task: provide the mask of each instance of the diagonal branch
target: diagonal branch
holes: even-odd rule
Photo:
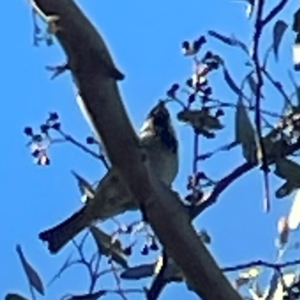
[[[201,213],[216,202],[223,191],[239,178],[257,166],[256,164],[245,162],[236,168],[231,172],[219,181],[206,201],[205,201],[191,211],[191,217],[194,219]],[[282,152],[279,156],[284,157],[288,156],[300,150],[300,139],[298,141],[284,148]],[[269,165],[274,163],[277,157],[273,157],[267,161]]]
[[[264,26],[272,20],[284,7],[288,2],[288,0],[281,0],[280,3],[275,6],[262,21],[261,20],[263,26]]]
[[[161,182],[152,172],[147,159],[147,155],[139,145],[138,140],[124,108],[119,92],[116,80],[121,77],[114,64],[104,42],[95,29],[72,0],[35,0],[36,4],[46,16],[55,16],[56,23],[51,26],[56,28],[55,34],[67,55],[69,64],[73,77],[90,118],[102,140],[110,161],[118,176],[117,180],[124,180],[129,187],[128,191],[139,204],[145,208],[148,219],[153,229],[167,252],[182,269],[189,284],[200,297],[205,300],[241,300],[239,294],[235,291],[221,271],[207,249],[200,240],[196,232],[192,226],[191,221],[177,195]]]

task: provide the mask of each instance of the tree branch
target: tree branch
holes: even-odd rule
[[[105,147],[113,168],[117,168],[119,175],[117,180],[124,180],[128,185],[129,191],[136,200],[145,208],[149,222],[167,252],[182,269],[190,285],[203,300],[240,300],[241,298],[225,277],[210,254],[197,235],[183,206],[176,195],[152,174],[146,154],[139,146],[138,140],[124,108],[115,79],[108,70],[115,69],[112,59],[102,39],[95,29],[72,0],[36,0],[35,3],[46,16],[56,15],[59,19],[51,26],[56,28],[55,34],[68,57],[68,62],[73,76],[90,118]]]
[[[257,166],[257,164],[253,164],[248,162],[245,162],[239,166],[227,175],[220,180],[216,185],[209,197],[204,202],[200,204],[192,210],[191,215],[193,219],[195,218],[206,209],[215,203],[222,192],[228,187],[237,179],[251,170]],[[282,152],[279,156],[282,157],[288,156],[299,150],[300,150],[300,139],[298,141],[284,148]],[[268,161],[269,165],[275,162],[276,157],[271,157]]]

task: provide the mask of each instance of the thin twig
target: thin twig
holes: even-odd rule
[[[110,168],[108,163],[106,160],[105,156],[102,154],[98,154],[79,142],[77,141],[71,136],[65,133],[60,129],[56,129],[56,131],[60,133],[65,139],[65,140],[70,142],[85,152],[91,155],[96,158],[101,160],[107,170]]]
[[[300,264],[300,259],[297,259],[297,260],[285,262],[286,263],[272,263],[260,260],[247,263],[238,265],[232,267],[228,267],[222,268],[222,271],[225,272],[231,272],[249,268],[261,266],[278,270],[291,266],[298,265]]]
[[[291,106],[292,104],[290,98],[284,90],[282,86],[278,80],[277,82],[265,68],[261,68],[261,70],[266,77],[273,85],[283,97],[285,101],[285,108],[287,104]]]
[[[118,293],[121,297],[122,298],[124,299],[122,300],[128,300],[126,296],[125,295],[124,291],[121,286],[121,280],[118,274],[117,275],[117,270],[114,265],[114,263],[111,259],[111,267],[113,275],[114,275],[117,286]]]
[[[36,298],[34,290],[32,285],[30,283],[29,286],[31,297],[32,299],[30,300],[36,300]]]
[[[98,276],[97,272],[94,271],[91,263],[86,259],[84,254],[83,251],[83,244],[85,243],[76,244],[78,243],[74,240],[72,240],[73,243],[78,253],[79,257],[79,263],[85,266],[89,274],[91,282],[90,280],[89,294],[90,293],[92,293],[95,287],[97,281],[99,277]]]
[[[201,203],[197,206],[191,209],[190,214],[191,218],[195,218],[206,209],[215,203],[224,190],[240,177],[256,167],[257,164],[249,162],[245,162],[239,166],[232,171],[218,182],[210,195],[205,201]],[[280,157],[285,157],[290,155],[299,150],[300,150],[300,140],[283,149],[282,153],[280,153]],[[268,161],[269,164],[273,164],[275,160],[275,157],[271,157]]]
[[[254,43],[253,52],[253,58],[257,80],[257,88],[255,98],[255,120],[256,128],[258,136],[259,145],[261,152],[261,168],[264,174],[264,187],[265,193],[264,206],[266,211],[269,211],[270,207],[269,182],[268,175],[269,171],[267,160],[266,150],[263,141],[261,119],[260,107],[261,97],[261,90],[263,86],[263,79],[260,65],[259,54],[259,44],[261,35],[263,30],[262,17],[264,5],[264,0],[260,0],[258,3],[256,19],[255,24]]]
[[[284,7],[288,2],[288,0],[281,0],[279,4],[274,7],[265,18],[261,20],[262,26],[264,26],[272,20]]]

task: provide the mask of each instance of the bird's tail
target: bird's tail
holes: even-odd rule
[[[39,238],[43,241],[47,242],[49,251],[53,254],[56,254],[62,248],[78,234],[85,228],[90,225],[89,222],[90,218],[87,217],[86,212],[86,208],[84,207],[75,213],[70,217],[56,226],[44,231],[39,234]]]

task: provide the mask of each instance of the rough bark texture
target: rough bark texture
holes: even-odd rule
[[[104,42],[95,29],[72,0],[36,0],[35,2],[45,15],[57,15],[59,19],[56,24],[59,28],[56,35],[67,56],[74,80],[82,97],[91,119],[97,131],[103,142],[111,163],[118,168],[121,178],[126,179],[133,195],[145,209],[149,222],[165,249],[182,269],[190,285],[203,300],[241,300],[240,296],[234,289],[220,270],[212,257],[197,235],[186,212],[177,195],[171,191],[154,177],[147,165],[147,159],[138,145],[138,140],[124,108],[119,92],[116,80],[106,70],[114,67],[113,62]]]

